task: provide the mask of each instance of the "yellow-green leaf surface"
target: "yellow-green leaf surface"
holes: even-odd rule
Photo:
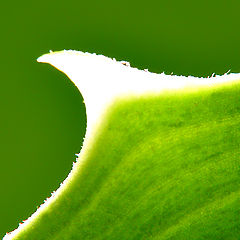
[[[239,239],[240,233],[240,146],[240,74],[232,74],[210,78],[200,78],[176,76],[168,76],[164,74],[156,74],[132,68],[126,62],[119,62],[102,56],[72,51],[62,51],[43,55],[37,61],[49,63],[65,73],[76,84],[83,96],[87,111],[87,131],[82,151],[69,176],[57,191],[39,208],[37,212],[16,230],[10,234],[6,235],[4,239],[32,240],[125,239],[203,239]]]

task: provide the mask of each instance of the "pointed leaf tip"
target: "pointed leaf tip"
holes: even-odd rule
[[[47,63],[48,56],[47,55],[49,54],[45,54],[37,58],[37,62],[43,63]]]

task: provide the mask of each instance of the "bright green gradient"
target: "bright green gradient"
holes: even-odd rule
[[[127,99],[115,103],[103,121],[94,141],[88,143],[86,152],[81,156],[74,176],[65,189],[54,204],[49,206],[43,213],[18,236],[13,240],[26,240],[30,239],[47,240],[102,239],[177,239],[206,239],[210,240],[225,239],[237,239],[240,234],[239,216],[240,212],[240,174],[239,170],[240,136],[240,83],[222,87],[215,87],[192,92],[188,91],[172,91],[155,97],[151,96],[134,99]]]

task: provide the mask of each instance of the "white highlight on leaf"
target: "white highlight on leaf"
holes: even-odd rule
[[[188,88],[193,88],[197,86],[209,86],[215,84],[226,82],[232,80],[236,80],[240,79],[240,74],[226,74],[222,76],[217,76],[209,78],[201,78],[170,75],[152,73],[145,70],[141,70],[130,67],[129,63],[125,61],[119,61],[100,55],[71,50],[63,50],[65,51],[52,52],[39,57],[37,61],[51,64],[53,66],[66,74],[78,88],[83,96],[86,107],[87,115],[87,130],[86,137],[88,137],[94,128],[100,116],[114,99],[118,97],[139,95],[145,94],[158,93],[165,90]]]

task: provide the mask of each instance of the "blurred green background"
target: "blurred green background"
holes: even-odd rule
[[[147,68],[151,71],[155,72],[182,75],[209,76],[213,73],[222,74],[228,71],[235,72],[240,72],[240,45],[239,18],[240,2],[236,0],[192,1],[163,0],[135,1],[128,0],[116,1],[105,0],[79,1],[70,0],[66,1],[29,1],[2,1],[0,18],[1,22],[0,55],[1,78],[0,83],[0,190],[0,238],[7,232],[17,227],[19,222],[29,217],[36,209],[59,185],[66,177],[72,166],[75,156],[80,150],[85,130],[86,121],[85,108],[82,102],[82,97],[74,85],[64,75],[48,65],[36,63],[36,58],[50,50],[72,49],[98,53],[121,60],[130,61],[132,66],[142,69]]]

